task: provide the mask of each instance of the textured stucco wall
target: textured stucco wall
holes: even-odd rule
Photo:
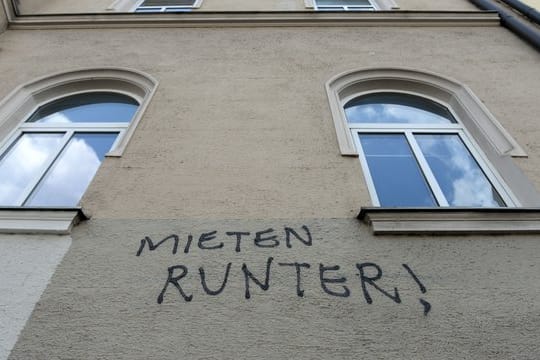
[[[70,0],[50,0],[46,1],[38,0],[20,0],[20,4],[19,9],[22,14],[32,14],[77,13],[114,11],[115,8],[124,11],[131,8],[135,1],[130,1],[116,2],[113,0],[88,0],[75,2]],[[248,0],[203,0],[201,7],[194,11],[277,11],[293,10],[306,11],[306,4],[304,0],[260,0],[256,1]],[[401,10],[424,10],[441,11],[452,10],[456,11],[479,10],[466,0],[425,1],[427,0],[396,0]]]
[[[467,0],[447,1],[448,0],[441,1],[419,0],[395,0],[398,5],[399,5],[401,10],[421,10],[444,11],[448,10],[459,11],[463,11],[478,10],[478,8],[471,3],[471,2]]]
[[[81,67],[122,66],[145,71],[160,81],[159,88],[123,157],[106,159],[83,200],[83,206],[97,218],[257,218],[350,217],[356,214],[360,206],[370,204],[357,158],[340,156],[324,86],[327,80],[343,71],[378,66],[412,67],[452,77],[468,85],[528,153],[528,159],[514,159],[534,184],[540,189],[540,134],[536,114],[540,113],[537,88],[540,78],[540,55],[505,29],[495,27],[470,29],[434,28],[328,28],[254,29],[185,29],[30,31],[11,31],[4,34],[0,42],[4,54],[0,59],[0,98],[22,83],[50,73]]]
[[[540,352],[540,290],[537,285],[540,268],[540,240],[539,236],[457,237],[427,238],[370,236],[366,226],[353,219],[275,219],[258,221],[116,220],[94,220],[80,226],[73,237],[73,244],[42,297],[11,355],[10,360],[51,359],[357,359],[537,359]],[[157,304],[171,266],[185,266],[187,274],[177,282],[190,301],[186,301],[172,283],[164,291],[162,304]],[[151,251],[146,247],[136,256],[142,237],[149,236],[156,243],[172,233],[179,236],[178,252],[173,254],[171,241]],[[289,249],[285,240],[284,226],[290,226],[307,241],[306,225],[312,237],[312,246],[307,246],[292,236]],[[254,239],[259,231],[266,231],[260,238],[275,236],[280,245],[273,248],[256,247]],[[264,285],[270,257],[269,278],[266,292],[249,278],[249,300],[246,296],[246,278],[243,266]],[[383,275],[375,283],[386,295],[365,281],[363,293],[358,263],[366,278],[377,278],[377,265]],[[203,247],[223,246],[219,249],[203,250],[197,245],[200,234],[214,232],[216,238],[203,243]],[[230,270],[222,292],[216,295],[207,294],[201,284],[201,267],[209,291],[218,291],[223,284],[229,262]],[[251,232],[243,236],[237,253],[235,236],[226,236],[229,231]],[[300,263],[301,296],[298,295],[295,266],[295,262]],[[346,278],[341,283],[321,281],[321,263],[324,279]],[[185,249],[190,233],[195,238],[186,254]],[[407,265],[421,283],[415,281],[403,265]],[[272,246],[276,240],[265,240],[258,245]],[[183,272],[177,267],[172,277],[180,276]]]
[[[57,266],[68,249],[72,239],[68,236],[44,235],[9,235],[1,234],[0,239],[0,331],[0,359],[6,359],[10,351],[15,344],[19,334],[30,316],[35,304],[40,298]]]
[[[540,9],[540,0],[523,0],[521,1],[537,9]]]
[[[538,236],[464,237],[373,237],[354,217],[361,206],[370,204],[357,158],[340,157],[324,86],[326,81],[340,72],[369,67],[410,67],[452,77],[468,85],[528,153],[528,158],[515,160],[532,182],[540,188],[540,133],[537,122],[540,55],[504,28],[305,28],[123,29],[8,31],[0,36],[0,99],[22,84],[45,75],[76,68],[120,66],[145,71],[161,83],[123,157],[106,159],[86,194],[82,205],[94,218],[74,229],[73,242],[12,353],[12,359],[109,358],[141,359],[154,358],[360,358],[421,358],[534,359],[538,352]],[[226,231],[262,231],[271,227],[280,233],[285,225],[300,228],[305,223],[312,230],[315,245],[259,249],[248,238],[245,250],[236,254]],[[384,270],[383,289],[399,288],[401,304],[375,291],[373,304],[368,305],[362,292],[355,263],[375,262]],[[343,299],[323,292],[318,275],[319,263],[342,266],[339,273],[346,277],[352,295]],[[156,301],[170,266],[181,264],[190,268],[185,285],[195,298],[186,304],[170,287],[161,306]],[[271,287],[266,293],[254,286],[254,296],[247,301],[241,265],[245,262],[260,278],[269,255],[275,258]],[[156,240],[173,233],[180,235],[182,243],[176,256],[160,249],[134,256],[144,235]],[[208,266],[209,284],[215,289],[229,260],[232,264],[229,283],[221,296],[206,296],[197,281],[199,266]],[[304,299],[295,295],[294,270],[278,262],[307,262]],[[202,251],[195,243],[201,233],[215,230],[224,243],[224,249]],[[409,264],[425,285],[428,292],[423,293],[401,264]],[[188,234],[195,235],[192,252],[183,254]],[[420,297],[434,306],[425,317]],[[55,249],[40,251],[45,260]]]

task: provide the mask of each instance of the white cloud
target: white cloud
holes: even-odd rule
[[[41,205],[72,206],[77,204],[85,191],[100,165],[101,161],[93,148],[84,139],[78,138],[73,138],[63,153],[35,193],[29,201],[29,205]]]
[[[61,113],[57,112],[54,113],[38,120],[37,122],[42,123],[72,123],[72,122],[68,117]]]
[[[7,206],[16,206],[21,205],[14,202],[21,196],[22,192],[39,174],[45,165],[46,161],[58,150],[63,134],[24,134],[15,145],[3,159],[0,165],[0,204]]]

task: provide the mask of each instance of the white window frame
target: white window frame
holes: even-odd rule
[[[507,207],[516,207],[520,206],[519,200],[515,197],[496,170],[491,167],[486,157],[472,139],[456,115],[449,106],[412,92],[382,90],[354,95],[343,99],[342,104],[343,108],[350,100],[370,94],[379,93],[393,93],[411,95],[430,100],[442,106],[451,113],[456,122],[445,124],[408,124],[348,123],[349,129],[354,140],[361,166],[372,201],[372,205],[377,207],[381,206],[378,197],[375,184],[370,172],[366,157],[363,151],[358,134],[401,134],[405,136],[421,172],[440,207],[450,207],[448,202],[422,152],[414,136],[416,134],[447,134],[458,135],[461,140],[489,181],[501,197]]]

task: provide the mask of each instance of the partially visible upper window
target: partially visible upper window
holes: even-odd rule
[[[135,12],[144,13],[167,12],[183,12],[190,11],[194,8],[199,7],[202,0],[144,0],[136,7]]]
[[[307,8],[312,8],[319,11],[366,11],[399,9],[399,7],[394,0],[303,0]]]
[[[335,10],[340,11],[340,10],[353,11],[371,11],[376,9],[373,3],[369,0],[315,0],[315,8],[318,10],[322,10],[331,11]]]
[[[104,157],[113,147],[117,139],[125,132],[139,105],[133,98],[119,93],[101,92],[92,92],[73,95],[55,100],[41,106],[24,122],[16,130],[0,150],[0,206],[47,207],[71,207],[77,205]]]
[[[462,126],[445,106],[429,99],[404,93],[386,92],[376,92],[350,99],[344,106],[345,112],[352,135],[356,142],[367,183],[372,197],[373,205],[387,207],[499,207],[514,206],[512,199],[504,187],[467,134]]]

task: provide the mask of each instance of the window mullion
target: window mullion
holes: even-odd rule
[[[441,207],[447,207],[449,206],[448,202],[426,160],[416,140],[412,131],[408,130],[405,134],[418,163],[437,201]]]
[[[49,159],[49,160],[44,166],[38,175],[29,185],[22,194],[19,200],[21,200],[19,203],[23,206],[29,198],[45,176],[56,161],[74,134],[74,130],[70,130],[65,132],[64,136],[56,154]]]

